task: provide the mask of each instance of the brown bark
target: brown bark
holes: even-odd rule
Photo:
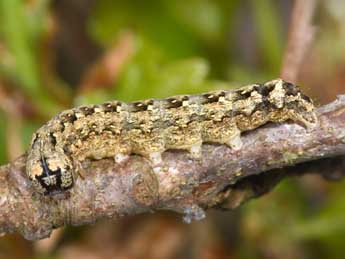
[[[315,32],[315,28],[312,24],[312,21],[317,4],[317,0],[295,0],[290,23],[289,30],[288,39],[286,49],[284,54],[282,67],[281,72],[281,78],[287,81],[297,83],[298,73],[307,53],[310,48]]]

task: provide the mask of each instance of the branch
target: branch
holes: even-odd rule
[[[204,209],[223,205],[227,207],[234,208],[252,196],[257,196],[269,190],[282,178],[296,173],[291,170],[286,173],[267,170],[290,166],[303,162],[345,154],[345,96],[340,96],[336,101],[318,109],[319,126],[309,131],[299,125],[291,123],[270,124],[242,135],[243,145],[241,150],[232,150],[224,145],[203,144],[203,159],[199,161],[190,159],[188,153],[180,151],[168,151],[163,154],[163,167],[155,172],[143,157],[133,155],[126,164],[118,165],[111,159],[84,162],[84,179],[78,176],[68,198],[60,199],[40,196],[35,194],[25,173],[26,154],[11,163],[0,167],[0,233],[19,232],[26,238],[32,240],[39,239],[49,236],[52,230],[66,225],[81,225],[93,223],[103,218],[117,218],[129,215],[160,210],[170,210],[183,213],[186,221],[204,218]]]

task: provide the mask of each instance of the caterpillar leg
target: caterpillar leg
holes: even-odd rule
[[[236,150],[242,149],[241,148],[243,145],[240,134],[240,132],[237,133],[239,134],[235,134],[230,140],[225,143],[227,145],[233,149]]]
[[[202,156],[202,143],[200,142],[198,143],[196,143],[191,146],[189,150],[190,156],[195,159],[200,159]]]
[[[233,118],[225,118],[221,121],[208,121],[204,123],[203,140],[203,142],[210,142],[215,143],[224,144],[230,147],[235,150],[239,150],[242,146],[241,135],[241,131],[237,126]]]
[[[127,154],[119,153],[115,155],[114,158],[114,159],[117,164],[122,164],[126,162],[126,160],[127,162],[130,156]]]
[[[74,177],[78,176],[82,179],[83,179],[84,181],[85,177],[84,169],[80,161],[78,160],[74,160],[73,163],[73,165],[75,169]]]
[[[172,149],[185,150],[189,151],[191,158],[197,159],[201,158],[202,152],[201,145],[202,147],[202,128],[200,124],[196,122],[192,122],[182,126],[172,126],[165,130],[165,149]]]
[[[160,165],[158,164],[162,163],[162,155],[161,157],[162,152],[158,152],[160,151],[156,152],[153,152],[148,155],[148,159],[149,159],[153,166]]]
[[[131,142],[132,153],[136,154],[141,155],[150,161],[153,167],[154,167],[162,163],[162,154],[165,150],[164,143],[164,139],[161,132],[157,129],[153,129],[150,131],[144,131],[140,129],[132,129],[128,134],[128,139],[136,140]]]

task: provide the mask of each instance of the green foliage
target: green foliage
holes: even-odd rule
[[[48,0],[38,0],[33,9],[28,9],[22,0],[4,0],[0,2],[0,22],[1,26],[0,33],[9,52],[7,58],[0,62],[0,71],[10,80],[14,82],[20,87],[36,102],[38,109],[41,109],[46,115],[50,116],[55,113],[60,109],[46,91],[42,84],[39,72],[39,41],[44,29],[43,25],[46,19]]]
[[[202,58],[190,58],[175,60],[172,61],[153,43],[138,36],[134,38],[136,48],[134,57],[130,61],[125,67],[119,79],[110,91],[98,90],[91,92],[77,99],[77,103],[101,102],[108,99],[117,99],[126,101],[130,101],[148,98],[160,98],[180,94],[190,94],[203,92],[220,88],[230,88],[228,83],[217,81],[212,81],[207,79],[209,68],[208,62]]]
[[[36,43],[30,32],[30,28],[25,15],[22,1],[18,0],[10,1],[6,0],[0,2],[1,6],[1,23],[3,24],[2,31],[6,42],[12,54],[15,61],[14,64],[13,73],[20,82],[23,87],[29,92],[37,93],[39,84],[37,63],[36,63],[34,55],[34,47]]]
[[[345,185],[343,181],[339,183],[333,183],[331,188],[328,193],[327,198],[319,208],[316,213],[299,220],[292,228],[291,231],[294,237],[299,240],[319,243],[325,245],[318,251],[321,252],[326,256],[331,256],[331,258],[345,258],[345,252],[343,248],[343,241],[345,237],[345,217],[344,219],[345,204],[344,189]]]

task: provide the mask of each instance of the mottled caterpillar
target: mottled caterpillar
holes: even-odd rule
[[[60,193],[72,187],[79,163],[85,159],[100,159],[113,156],[118,163],[121,158],[133,154],[142,155],[150,160],[154,166],[161,163],[161,155],[164,151],[172,149],[188,150],[192,157],[200,157],[202,142],[224,144],[237,149],[241,146],[240,133],[246,131],[254,129],[268,122],[282,122],[288,120],[293,120],[307,127],[315,125],[317,119],[311,99],[302,93],[297,86],[279,79],[262,84],[256,84],[245,86],[235,90],[227,91],[220,90],[198,95],[186,95],[176,96],[160,100],[151,99],[129,103],[118,101],[107,102],[99,105],[86,105],[63,111],[45,124],[33,135],[31,147],[28,153],[26,172],[38,192],[44,194],[53,194]]]

